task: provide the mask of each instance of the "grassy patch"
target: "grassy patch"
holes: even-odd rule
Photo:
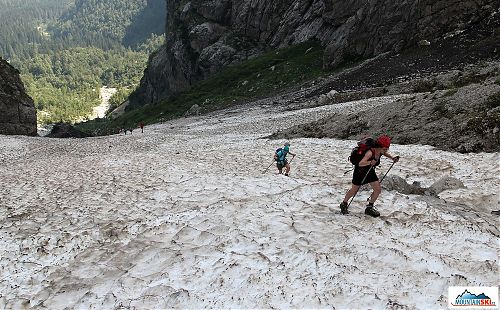
[[[116,128],[125,128],[136,127],[138,123],[143,122],[147,124],[158,122],[182,116],[192,105],[198,104],[203,112],[223,108],[233,104],[241,103],[278,93],[286,89],[317,77],[325,73],[322,68],[323,48],[318,41],[310,41],[290,47],[273,51],[224,69],[207,80],[201,81],[193,85],[188,91],[154,105],[147,105],[127,112],[120,117],[113,120],[103,121],[93,121],[78,125],[79,130],[91,131],[100,130],[100,134],[116,131]]]
[[[183,100],[190,102],[189,106],[196,103],[203,107],[212,106],[218,108],[226,106],[235,102],[241,102],[266,96],[315,77],[323,73],[322,66],[323,49],[318,42],[307,42],[288,48],[267,53],[261,56],[244,62],[238,65],[228,67],[211,78],[196,84],[187,92],[180,96]]]

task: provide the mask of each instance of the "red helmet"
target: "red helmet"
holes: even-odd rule
[[[378,145],[383,148],[389,148],[390,146],[391,141],[390,137],[386,135],[383,135],[379,137],[376,142],[377,142]]]

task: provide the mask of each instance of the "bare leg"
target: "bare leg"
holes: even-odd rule
[[[375,181],[370,183],[371,187],[372,187],[373,191],[370,197],[369,202],[370,204],[374,204],[374,203],[377,199],[379,196],[381,192],[381,186],[379,181]]]
[[[290,171],[290,165],[287,163],[285,166],[286,170],[285,175],[288,175]]]
[[[352,184],[352,185],[351,189],[347,192],[343,201],[347,203],[349,199],[353,197],[356,193],[359,190],[360,186]]]

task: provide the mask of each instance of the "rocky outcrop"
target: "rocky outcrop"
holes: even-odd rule
[[[327,43],[325,58],[326,65],[331,67],[340,63],[347,57],[368,57],[391,51],[398,52],[407,47],[418,45],[429,45],[444,34],[462,31],[471,25],[487,17],[498,10],[498,1],[462,1],[458,0],[424,1],[370,1],[352,0],[350,1],[336,1],[327,14],[327,20],[338,26],[329,37],[325,37],[322,41]]]
[[[414,181],[412,184],[408,184],[405,179],[399,176],[395,175],[390,175],[384,179],[385,183],[382,183],[382,187],[387,190],[394,190],[401,193],[408,195],[424,195],[433,196],[437,197],[441,192],[448,190],[461,189],[465,188],[463,182],[456,178],[450,177],[444,177],[433,183],[430,187],[426,188],[421,186],[419,182]]]
[[[27,95],[23,84],[19,75],[19,71],[14,68],[4,60],[0,58],[0,134],[15,135],[37,135],[36,112],[33,100]]]
[[[46,135],[46,137],[53,138],[84,138],[92,136],[88,134],[77,129],[69,124],[63,123],[58,123],[53,125],[53,127],[50,133],[51,134]]]
[[[425,78],[398,82],[385,86],[386,93],[378,93],[379,87],[375,87],[376,93],[370,87],[363,91],[356,91],[354,95],[367,95],[363,98],[378,97],[386,102],[376,107],[371,107],[366,100],[359,101],[356,109],[344,109],[335,114],[309,123],[294,126],[269,136],[276,139],[309,138],[330,138],[358,140],[367,135],[389,134],[395,144],[420,144],[431,145],[444,150],[464,153],[475,152],[500,152],[500,146],[500,66],[500,62],[496,60],[491,62],[481,62],[476,65],[467,65],[464,69],[429,75]],[[330,103],[320,103],[321,97],[335,105],[342,99],[348,101],[354,98],[348,92],[338,92],[329,100],[327,93],[316,100],[311,100],[313,104],[325,105]],[[404,65],[410,60],[400,55],[397,59]],[[396,100],[382,99],[386,95],[398,95]],[[365,75],[371,74],[369,68],[362,66]],[[344,75],[341,80],[348,79],[353,75]],[[298,109],[306,107],[304,102],[298,105]],[[384,81],[385,75],[379,75],[380,80]]]
[[[312,39],[319,39],[325,47],[324,64],[325,68],[333,68],[348,59],[369,57],[392,51],[398,51],[412,46],[432,44],[441,37],[461,31],[498,11],[498,0],[430,0],[418,1],[396,0],[336,0],[332,1],[316,0],[257,0],[253,1],[235,0],[193,0],[189,2],[177,0],[168,0],[167,11],[166,45],[151,57],[140,87],[131,98],[132,105],[153,103],[186,89],[195,82],[211,75],[224,67],[254,56],[267,50],[290,45]]]

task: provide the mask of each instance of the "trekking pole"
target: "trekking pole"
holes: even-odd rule
[[[388,169],[379,182],[379,183],[383,183],[382,182],[388,173],[392,168],[396,162],[393,162],[389,169]]]
[[[370,172],[374,167],[373,165],[370,165],[370,169],[369,169],[361,182],[362,185],[360,185],[356,192],[347,206],[347,208],[348,208],[356,196],[367,177]]]
[[[396,162],[393,162],[389,169],[388,169],[379,182],[381,184],[384,179],[388,173],[392,168]],[[372,194],[370,194],[370,195],[367,199],[368,202],[371,198]]]
[[[274,161],[273,159],[273,161],[263,172],[263,174],[265,174],[269,168],[273,165]]]
[[[350,169],[345,171],[343,174],[344,175],[345,175],[350,172],[354,170],[354,167]],[[346,169],[348,168],[343,168]]]

